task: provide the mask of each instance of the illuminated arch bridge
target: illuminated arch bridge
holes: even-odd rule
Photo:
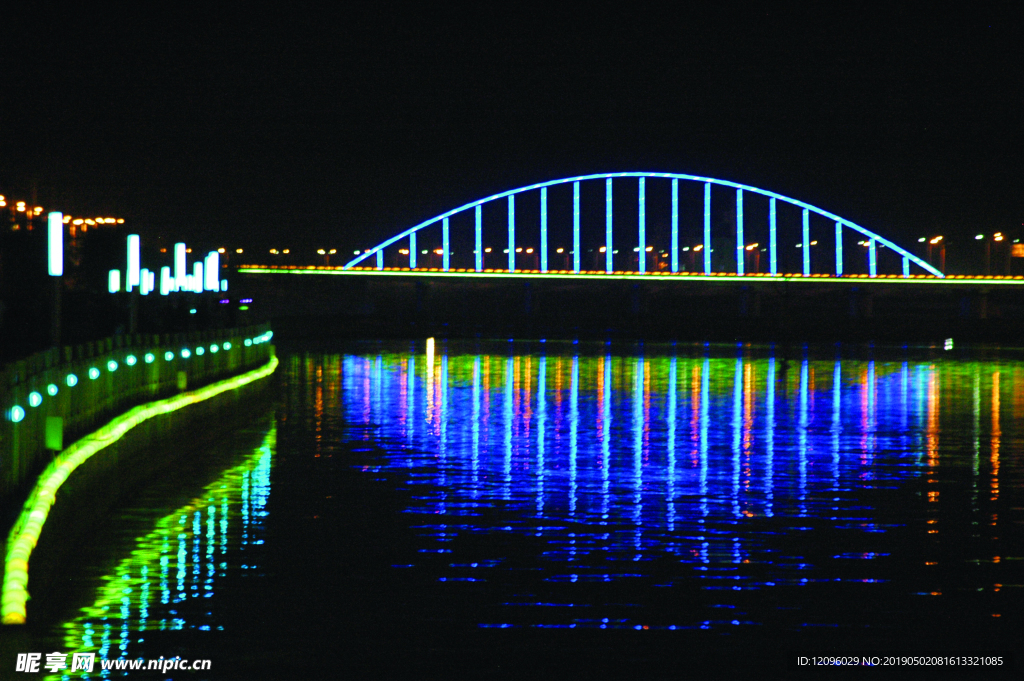
[[[876,233],[818,207],[759,188],[718,179],[675,173],[620,172],[570,177],[517,188],[471,202],[424,221],[360,253],[342,268],[492,274],[545,274],[616,275],[673,274],[771,276],[831,276],[905,277],[922,276],[944,278],[943,273],[922,259]],[[499,244],[484,242],[485,227],[490,239],[497,232]]]

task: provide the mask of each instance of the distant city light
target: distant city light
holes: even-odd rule
[[[113,269],[108,272],[108,291],[111,293],[118,293],[121,289],[121,280],[120,271],[116,269]]]
[[[173,284],[174,290],[179,291],[186,288],[187,267],[186,256],[186,244],[182,242],[174,244],[174,261]]]
[[[219,258],[219,252],[215,251],[209,252],[204,261],[204,274],[203,289],[209,291],[216,291],[220,288],[218,284],[220,267]]]
[[[147,295],[153,291],[156,287],[156,273],[147,269],[140,270],[140,276],[142,283],[140,287],[140,291],[142,295]]]
[[[134,287],[141,286],[140,268],[141,264],[141,240],[139,235],[135,234],[129,234],[127,240],[127,261],[126,282],[128,291]]]
[[[51,212],[48,216],[48,272],[49,276],[63,276],[63,215],[59,212]],[[19,204],[19,210],[23,210],[23,204]]]
[[[160,295],[165,296],[169,294],[173,288],[173,283],[171,275],[171,271],[169,266],[162,266],[160,274]]]

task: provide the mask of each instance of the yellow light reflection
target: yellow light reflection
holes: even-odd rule
[[[999,495],[1000,445],[1001,441],[1000,414],[1001,407],[1000,396],[1000,372],[996,371],[992,375],[992,424],[990,461],[992,465],[991,500],[996,501]]]

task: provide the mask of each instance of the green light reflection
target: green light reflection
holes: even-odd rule
[[[225,578],[230,556],[245,570],[259,569],[247,554],[253,545],[262,543],[261,535],[270,488],[270,470],[277,434],[276,423],[268,431],[261,444],[238,465],[227,470],[192,501],[160,519],[149,533],[136,539],[134,550],[110,573],[102,577],[93,603],[80,609],[76,617],[58,626],[63,638],[65,652],[94,652],[98,655],[94,674],[99,677],[99,659],[138,658],[143,652],[132,647],[144,642],[147,631],[193,630],[208,631],[220,628],[206,606],[188,608],[187,600],[214,597],[217,578]],[[69,678],[63,673],[50,675],[48,679]]]

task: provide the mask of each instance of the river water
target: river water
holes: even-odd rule
[[[276,408],[202,455],[216,464],[199,479],[162,481],[129,502],[73,573],[75,603],[52,621],[32,625],[46,651],[96,652],[99,658],[209,658],[210,672],[168,672],[169,678],[311,678],[342,672],[372,676],[391,668],[450,678],[470,674],[517,678],[555,665],[564,671],[663,668],[750,671],[793,667],[797,656],[885,654],[1004,655],[1004,671],[1016,667],[1024,596],[1023,477],[1024,365],[1019,354],[989,349],[831,347],[822,349],[687,345],[617,346],[563,342],[419,343],[366,343],[336,351],[282,351]]]

